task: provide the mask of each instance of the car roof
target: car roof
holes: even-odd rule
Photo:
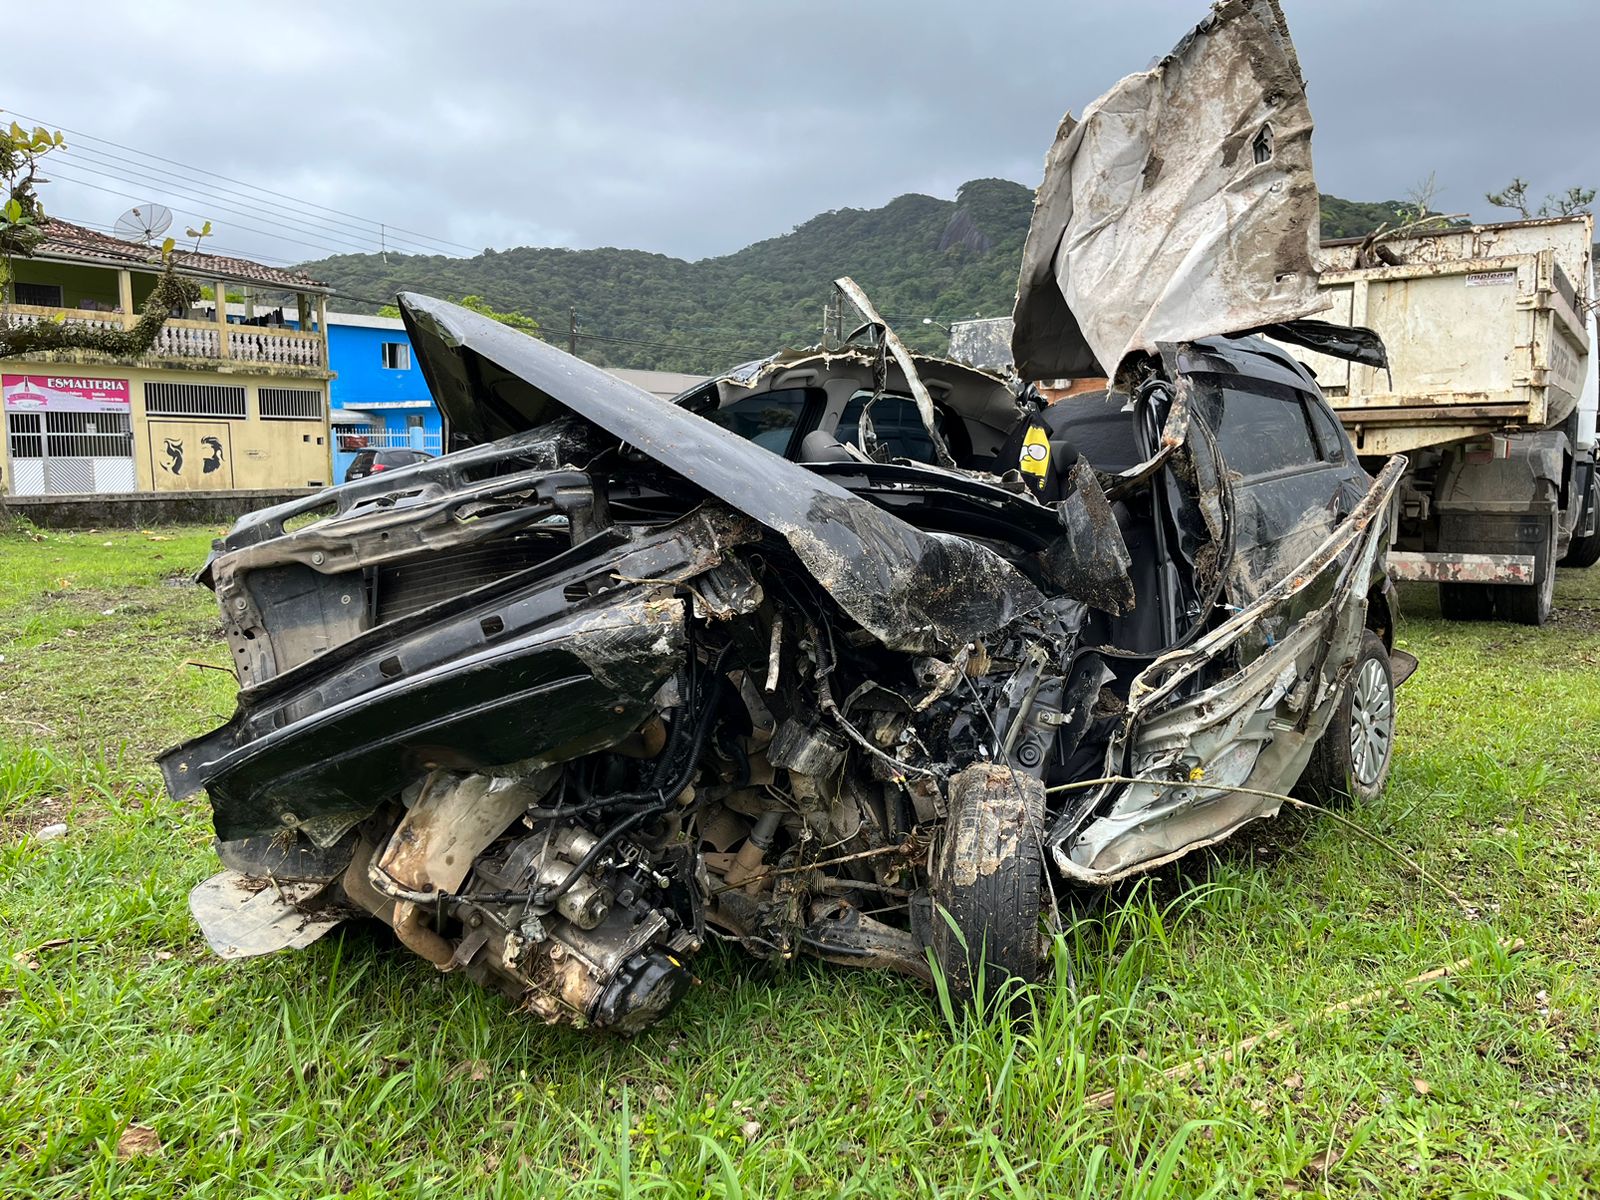
[[[1182,344],[1179,359],[1179,370],[1186,374],[1233,374],[1253,377],[1320,394],[1315,378],[1306,367],[1281,347],[1258,336],[1217,336]]]

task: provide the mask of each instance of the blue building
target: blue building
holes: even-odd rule
[[[394,318],[330,312],[326,314],[329,365],[334,374],[330,389],[330,415],[334,454],[334,480],[342,481],[358,450],[365,448],[413,448],[435,455],[443,453],[442,419],[414,357],[402,320]]]
[[[417,449],[436,456],[444,453],[444,422],[414,355],[402,319],[330,311],[325,314],[329,367],[334,374],[330,384],[329,417],[333,447],[334,481],[340,483],[361,449]],[[665,371],[608,368],[610,373],[662,399],[669,399],[705,381],[706,377]],[[230,305],[230,311],[244,312],[241,306]],[[293,328],[298,324],[290,318],[284,324]]]

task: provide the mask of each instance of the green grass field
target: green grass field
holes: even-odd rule
[[[936,999],[900,980],[804,962],[779,970],[715,949],[699,959],[700,984],[664,1025],[630,1042],[535,1025],[501,1000],[404,952],[383,932],[352,926],[303,952],[225,965],[210,958],[186,911],[186,891],[215,870],[204,801],[173,803],[162,792],[150,756],[229,714],[232,676],[191,664],[227,661],[210,594],[187,584],[214,529],[64,533],[6,526],[0,542],[0,1196],[687,1195],[1387,1196],[1576,1196],[1600,1192],[1600,571],[1562,574],[1556,621],[1544,629],[1441,623],[1431,592],[1409,591],[1400,640],[1423,664],[1401,695],[1401,738],[1388,795],[1354,817],[1466,898],[1469,915],[1397,856],[1326,818],[1290,812],[1215,852],[1122,890],[1058,941],[1056,979],[1038,989],[1032,1025],[953,1026]],[[1293,1020],[1298,1028],[1236,1061],[1179,1082],[1160,1070]],[[1473,967],[1425,988],[1396,988],[1406,978],[1471,955]],[[1380,987],[1386,994],[1360,1010],[1316,1018],[1327,1005]],[[33,836],[53,821],[69,826],[60,841]],[[1088,1108],[1084,1098],[1109,1088],[1115,1102]]]

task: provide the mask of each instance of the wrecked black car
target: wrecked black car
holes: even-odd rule
[[[1376,795],[1388,772],[1396,679],[1383,555],[1401,459],[1369,478],[1290,345],[1381,356],[1372,340],[1307,321],[1289,305],[1257,303],[1201,335],[1104,337],[1052,280],[1075,226],[1052,209],[1050,168],[1024,274],[1015,345],[1023,381],[1101,373],[1105,388],[1066,399],[1038,454],[1008,462],[1015,433],[1038,415],[1020,380],[909,352],[849,279],[838,286],[863,317],[854,338],[753,363],[666,403],[528,336],[451,304],[407,294],[400,306],[432,392],[470,448],[248,516],[219,542],[201,577],[217,594],[241,689],[229,724],[165,754],[160,765],[172,794],[209,793],[224,872],[196,888],[191,904],[213,948],[227,957],[305,945],[352,915],[378,917],[429,963],[504,990],[544,1020],[629,1032],[659,1019],[691,983],[689,958],[714,937],[768,960],[802,954],[929,979],[941,968],[958,998],[1042,969],[1041,916],[1066,888],[1099,887],[1170,861],[1276,811],[1291,786],[1323,800]]]
[[[1368,480],[1302,367],[1260,338],[1205,339],[1144,362],[1136,386],[1081,403],[1074,488],[1059,506],[1044,505],[991,459],[1023,412],[1004,380],[967,367],[860,347],[777,356],[668,405],[532,339],[446,303],[405,297],[413,343],[458,427],[473,414],[487,444],[248,517],[220,542],[203,578],[218,594],[242,686],[235,720],[162,760],[173,793],[209,790],[225,873],[196,890],[194,909],[218,951],[239,955],[306,943],[353,912],[375,914],[430,963],[503,987],[547,1019],[632,1030],[661,1014],[688,983],[687,957],[713,936],[773,959],[801,953],[930,978],[927,951],[969,992],[962,938],[1000,972],[1031,978],[1040,967],[1039,918],[1049,881],[1102,885],[1215,841],[1277,808],[1278,800],[1226,788],[1286,789],[1315,761],[1319,789],[1369,795],[1382,786],[1394,724],[1381,552],[1395,471]],[[874,455],[872,425],[899,433],[900,456]],[[293,518],[331,506],[330,515],[289,532]]]

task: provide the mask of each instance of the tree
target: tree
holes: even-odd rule
[[[1433,204],[1439,188],[1436,178],[1436,172],[1431,171],[1426,177],[1421,179],[1408,190],[1405,195],[1406,205],[1397,215],[1402,219],[1402,223],[1414,223],[1442,216],[1433,210]]]
[[[91,350],[119,357],[134,357],[147,352],[154,344],[168,316],[175,307],[188,305],[197,294],[192,284],[176,275],[173,254],[174,241],[168,238],[159,253],[164,269],[138,321],[128,329],[98,329],[57,321],[17,322],[0,315],[0,358],[58,350]],[[31,257],[45,238],[47,217],[35,186],[49,181],[39,174],[46,156],[66,149],[62,133],[37,127],[30,131],[13,121],[8,128],[0,127],[0,182],[5,198],[0,207],[0,297],[10,287],[15,259]],[[209,222],[196,237],[210,234]]]
[[[8,129],[0,128],[0,174],[5,184],[5,198],[0,216],[0,275],[0,284],[10,283],[9,263],[14,257],[31,255],[43,239],[44,209],[35,192],[41,161],[50,153],[64,147],[61,133],[38,128],[30,132],[13,122]]]
[[[451,301],[472,311],[535,337],[540,337],[540,325],[537,320],[520,312],[495,310],[479,295],[469,294]],[[396,305],[385,305],[379,308],[379,316],[400,317],[400,311]]]
[[[1536,210],[1530,209],[1529,182],[1516,176],[1507,187],[1498,192],[1487,193],[1485,198],[1490,205],[1515,211],[1524,219],[1570,216],[1588,212],[1596,196],[1596,188],[1570,187],[1564,194],[1548,194]]]

